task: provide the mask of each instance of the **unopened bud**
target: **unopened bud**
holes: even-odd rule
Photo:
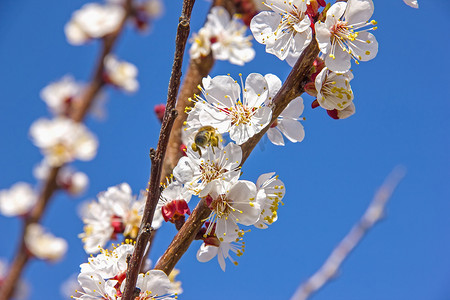
[[[165,110],[165,104],[159,104],[154,106],[154,111],[157,117],[160,121],[161,123],[162,121],[164,116]]]

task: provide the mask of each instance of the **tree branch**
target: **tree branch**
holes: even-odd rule
[[[154,214],[160,195],[160,180],[162,171],[162,167],[169,139],[170,132],[177,115],[175,105],[181,78],[181,69],[185,47],[190,31],[190,20],[191,14],[195,0],[184,0],[182,11],[177,30],[175,55],[169,84],[166,108],[160,131],[160,135],[156,151],[151,154],[151,171],[145,208],[140,230],[136,243],[135,249],[129,264],[126,277],[126,284],[122,300],[131,300],[133,295],[142,260],[146,248],[151,236],[150,229]]]
[[[319,270],[302,284],[296,291],[291,300],[305,300],[321,288],[335,276],[340,267],[343,262],[367,233],[383,216],[386,204],[397,186],[403,177],[405,172],[403,168],[397,167],[391,173],[376,193],[372,201],[362,217],[332,252],[328,258]]]
[[[5,278],[0,287],[0,300],[5,300],[10,299],[23,270],[27,263],[30,257],[26,249],[24,239],[27,228],[29,224],[39,222],[43,215],[52,196],[58,188],[56,181],[59,171],[61,167],[55,167],[50,169],[49,174],[44,183],[35,206],[28,216],[23,220],[23,228],[18,249],[9,270],[8,274]],[[84,91],[79,101],[74,101],[74,103],[79,103],[70,117],[77,122],[83,121],[96,96],[104,84],[103,78],[104,64],[104,59],[111,51],[122,31],[122,30],[131,11],[132,0],[127,0],[125,4],[126,14],[120,25],[116,31],[103,38],[102,50],[99,56],[89,84]]]

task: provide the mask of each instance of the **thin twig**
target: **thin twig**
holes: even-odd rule
[[[145,250],[150,239],[151,233],[151,225],[158,200],[160,196],[160,181],[163,163],[169,139],[170,132],[177,115],[175,107],[176,100],[181,79],[181,69],[185,47],[190,31],[190,20],[191,14],[195,0],[184,0],[182,11],[177,30],[175,55],[169,84],[166,108],[161,127],[159,139],[156,151],[150,150],[151,166],[151,171],[147,194],[146,204],[139,234],[137,238],[135,249],[129,264],[126,277],[126,284],[122,300],[131,300],[133,296],[137,279]]]
[[[61,167],[55,167],[50,169],[49,174],[44,183],[40,192],[37,203],[31,212],[23,221],[23,228],[18,249],[9,270],[8,274],[5,278],[0,288],[0,300],[6,300],[11,298],[17,283],[25,266],[30,258],[30,254],[27,252],[24,240],[26,231],[29,224],[39,222],[43,215],[51,198],[58,188],[56,181],[59,171]],[[120,35],[128,17],[131,11],[132,0],[127,0],[124,5],[126,13],[117,30],[103,38],[102,49],[98,59],[89,84],[86,88],[78,101],[73,101],[80,106],[74,108],[74,113],[70,116],[74,121],[79,122],[83,121],[96,96],[104,84],[103,78],[104,66],[104,59],[112,50],[117,40]]]
[[[303,52],[280,90],[275,96],[273,100],[274,105],[272,115],[272,121],[264,128],[262,132],[254,136],[241,146],[243,153],[243,158],[241,162],[241,167],[258,142],[263,136],[270,126],[289,103],[291,101],[303,93],[303,88],[309,78],[314,61],[319,53],[317,42],[313,39],[309,46]],[[171,272],[181,257],[185,253],[209,214],[210,210],[204,202],[200,201],[195,209],[196,213],[191,215],[172,241],[168,248],[160,259],[155,269],[163,270],[167,275]],[[185,236],[187,234],[190,236]]]
[[[372,201],[362,217],[358,222],[343,239],[332,252],[321,268],[301,285],[290,300],[305,300],[321,288],[335,276],[340,267],[343,262],[367,233],[383,216],[386,205],[392,194],[399,183],[404,176],[405,172],[402,167],[396,167],[391,173],[376,193]]]
[[[203,78],[209,74],[215,62],[212,53],[209,53],[209,55],[189,60],[188,68],[186,73],[177,98],[176,107],[178,114],[171,131],[169,141],[166,152],[161,177],[161,182],[164,182],[165,178],[169,176],[183,154],[180,148],[182,144],[182,128],[188,116],[184,108],[193,106],[193,103],[188,100],[190,97],[199,92],[198,87],[201,83]],[[211,7],[218,6],[225,7],[231,16],[237,12],[234,1],[230,0],[215,0]]]

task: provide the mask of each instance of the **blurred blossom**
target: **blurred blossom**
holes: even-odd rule
[[[27,250],[34,256],[40,259],[47,260],[55,261],[61,259],[66,252],[68,247],[67,243],[64,239],[56,237],[49,233],[45,232],[43,227],[36,223],[32,223],[27,226],[25,235],[24,239]]]
[[[139,84],[136,78],[138,71],[137,67],[130,63],[123,61],[119,61],[115,56],[110,54],[111,55],[106,56],[104,61],[105,69],[105,81],[128,92],[136,92],[139,86]]]
[[[81,288],[80,284],[77,280],[77,275],[79,274],[73,274],[63,282],[60,287],[60,292],[64,299],[70,299],[73,294],[74,297],[78,297],[82,296],[82,294],[78,292]],[[75,290],[75,295],[74,293]]]
[[[149,18],[154,19],[160,17],[164,12],[164,6],[161,0],[147,0],[149,1],[144,1],[141,7],[146,12],[149,17]]]
[[[48,85],[41,91],[40,95],[43,100],[47,105],[53,114],[57,116],[60,115],[64,115],[69,116],[70,110],[73,106],[72,102],[77,100],[77,97],[82,90],[82,84],[75,81],[73,77],[68,74],[58,81],[53,82]]]
[[[33,207],[37,201],[38,198],[31,186],[29,184],[22,182],[18,182],[9,189],[0,191],[0,213],[6,216],[15,216],[24,215],[28,213]]]
[[[30,134],[34,144],[40,148],[46,159],[51,166],[60,166],[65,163],[70,162],[76,159],[87,161],[93,159],[97,152],[98,142],[94,135],[83,125],[66,118],[58,118],[50,120],[42,118],[34,122],[30,129]]]
[[[89,178],[85,173],[76,171],[72,168],[68,166],[62,166],[58,173],[56,181],[59,188],[66,190],[69,193],[73,195],[78,195],[83,193],[86,189],[89,183]],[[43,181],[47,179],[51,167],[44,158],[33,170],[33,174],[36,179]]]
[[[415,8],[419,8],[418,1],[412,0],[403,0],[405,4],[406,4],[411,7]]]
[[[108,34],[112,33],[118,29],[125,16],[125,11],[123,7],[119,5],[109,4],[87,3],[80,9],[74,12],[70,21],[66,24],[64,29],[68,42],[73,45],[80,45],[86,43],[88,40],[96,38],[101,38]]]

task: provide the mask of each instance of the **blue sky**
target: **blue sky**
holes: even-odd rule
[[[285,183],[287,192],[276,223],[265,231],[253,229],[246,237],[247,250],[236,267],[229,264],[225,273],[220,270],[217,262],[199,263],[194,256],[201,242],[195,242],[178,264],[185,292],[179,299],[288,299],[301,281],[316,271],[331,251],[363,213],[374,193],[394,166],[401,164],[407,168],[407,175],[388,204],[386,218],[373,229],[344,264],[338,277],[312,299],[363,299],[367,300],[414,299],[450,299],[450,213],[449,102],[448,76],[450,43],[447,28],[450,15],[450,2],[443,0],[421,1],[419,11],[408,7],[400,0],[375,1],[375,18],[379,24],[375,34],[380,46],[378,56],[373,60],[353,67],[355,78],[352,82],[357,113],[347,120],[333,121],[321,109],[310,109],[311,97],[305,96],[305,141],[279,148],[266,140],[252,154],[243,169],[243,179],[256,180],[260,174],[275,171]],[[77,235],[82,231],[82,223],[76,213],[78,204],[110,186],[128,181],[136,194],[145,187],[149,172],[148,149],[156,145],[160,125],[152,113],[154,105],[165,101],[173,55],[176,24],[181,8],[181,0],[165,2],[166,12],[148,35],[138,34],[129,26],[115,50],[119,57],[138,65],[141,89],[132,96],[110,89],[106,89],[108,118],[104,121],[87,119],[87,124],[98,137],[100,145],[97,157],[92,162],[76,162],[76,167],[89,175],[92,184],[79,200],[57,193],[42,221],[55,235],[67,238],[70,248],[64,260],[56,264],[34,261],[28,265],[24,275],[31,287],[30,299],[62,299],[59,290],[60,283],[78,270],[78,265],[87,259]],[[0,6],[0,77],[2,96],[0,103],[0,189],[7,188],[19,180],[35,184],[31,169],[42,159],[39,150],[31,144],[28,133],[29,127],[36,118],[50,115],[39,95],[40,90],[50,82],[70,73],[79,80],[88,80],[99,49],[98,42],[75,48],[66,42],[63,27],[73,12],[87,2],[79,0],[20,1],[2,0]],[[256,59],[242,68],[218,61],[210,75],[262,73],[274,73],[284,80],[289,72],[288,64],[264,52],[264,47],[255,42]],[[11,260],[21,228],[19,220],[0,216],[0,225],[5,233],[0,256]],[[169,224],[158,233],[151,257],[155,261],[168,245],[175,231]],[[192,30],[198,31],[210,4],[206,1],[198,0],[193,11]]]

